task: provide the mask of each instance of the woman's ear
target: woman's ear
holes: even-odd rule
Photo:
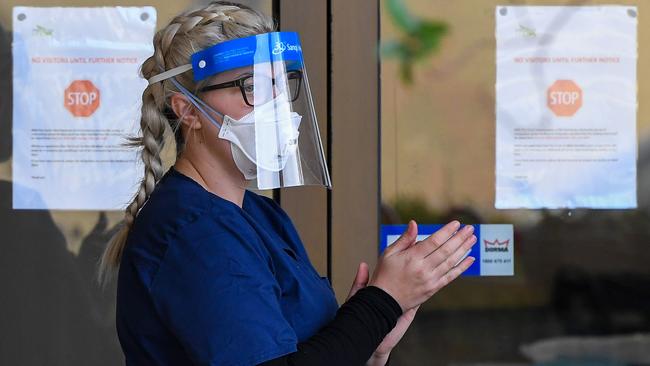
[[[185,127],[189,129],[193,129],[197,130],[201,128],[201,121],[196,112],[196,110],[191,102],[187,98],[187,97],[180,93],[176,93],[172,95],[170,100],[172,109],[181,122]]]

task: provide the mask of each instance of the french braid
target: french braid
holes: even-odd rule
[[[246,6],[224,1],[215,1],[201,9],[181,14],[175,17],[167,26],[156,33],[153,40],[154,52],[152,56],[145,60],[140,70],[140,75],[147,80],[160,72],[188,63],[192,53],[227,40],[273,31],[275,27],[273,20]],[[139,149],[144,168],[144,176],[137,192],[125,211],[125,215],[120,228],[109,242],[100,261],[98,274],[100,282],[105,284],[108,279],[118,268],[128,235],[138,213],[144,205],[164,173],[161,152],[165,144],[165,132],[169,127],[175,136],[177,156],[182,152],[184,145],[184,137],[180,128],[180,120],[171,109],[169,99],[174,93],[179,92],[170,80],[148,85],[143,92],[140,125],[140,136],[129,138],[127,145]],[[197,90],[200,86],[193,82],[191,70],[175,77],[178,82],[189,90]]]

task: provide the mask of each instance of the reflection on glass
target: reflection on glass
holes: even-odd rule
[[[0,292],[0,365],[118,365],[123,363],[123,355],[118,342],[115,327],[115,288],[113,283],[104,289],[98,287],[95,277],[98,260],[108,240],[115,231],[115,223],[123,216],[121,212],[24,210],[12,210],[12,86],[11,19],[13,6],[43,6],[42,2],[28,0],[21,2],[11,0],[0,2],[0,89],[4,92],[0,99],[0,228],[2,232],[0,239]],[[169,2],[153,1],[147,4],[156,7],[158,14],[158,26],[169,21],[170,17],[197,3],[193,1]],[[271,15],[271,0],[249,0],[242,2]],[[118,5],[92,0],[75,1],[75,6],[89,7]],[[139,2],[125,1],[120,6],[143,6]],[[36,32],[48,32],[37,27]],[[173,152],[166,152],[167,156],[173,157]]]
[[[650,113],[641,106],[637,115],[639,143],[638,170],[638,210],[495,210],[495,57],[494,18],[497,1],[459,2],[409,0],[404,2],[412,13],[431,19],[438,19],[450,25],[448,35],[443,38],[439,52],[413,67],[413,85],[407,86],[400,79],[399,63],[384,59],[381,70],[381,114],[382,224],[405,224],[411,218],[422,224],[442,223],[456,218],[468,224],[515,224],[515,277],[462,278],[423,305],[406,335],[393,353],[394,363],[401,365],[474,365],[482,363],[501,365],[531,365],[545,363],[556,365],[581,365],[599,361],[604,365],[648,364],[650,344],[650,255],[646,248],[650,240]],[[381,38],[387,40],[394,39],[398,34],[382,1]],[[646,64],[638,62],[639,102],[650,87]],[[650,37],[650,29],[639,18],[638,43],[640,48]],[[642,1],[625,3],[636,6],[640,14],[650,10]],[[534,1],[525,5],[551,5],[547,2]],[[587,5],[612,3],[591,0]],[[567,5],[568,1],[553,1],[553,5]]]

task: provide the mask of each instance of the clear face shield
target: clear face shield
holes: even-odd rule
[[[306,185],[320,185],[331,188],[331,183],[326,163],[298,35],[292,32],[272,32],[224,42],[193,54],[191,64],[181,66],[152,77],[149,84],[169,78],[207,118],[219,128],[219,138],[230,141],[234,162],[247,180],[259,189],[268,189]],[[181,86],[172,76],[192,69],[194,74],[194,80],[198,83],[222,72],[237,69],[245,72],[236,79],[216,84],[209,84],[199,89],[202,93],[228,88],[238,88],[245,103],[251,111],[238,119],[216,110]],[[221,116],[221,124],[215,119],[214,115]]]

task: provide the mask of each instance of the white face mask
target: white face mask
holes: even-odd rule
[[[299,128],[302,116],[290,110],[290,104],[285,96],[281,95],[266,103],[255,107],[255,109],[238,120],[225,115],[220,129],[219,137],[231,142],[231,149],[234,162],[247,180],[256,179],[258,168],[272,172],[278,172],[284,169],[288,159],[296,154],[298,144]]]
[[[199,98],[192,94],[173,78],[171,80],[174,84],[201,112],[210,121],[220,129],[219,137],[231,142],[231,150],[234,162],[247,180],[256,179],[259,168],[272,172],[278,172],[283,170],[288,160],[297,154],[298,139],[299,133],[298,129],[302,118],[301,114],[291,111],[290,104],[285,95],[280,95],[266,103],[255,107],[253,111],[238,120],[217,111]],[[222,116],[224,124],[219,124],[206,110]]]

